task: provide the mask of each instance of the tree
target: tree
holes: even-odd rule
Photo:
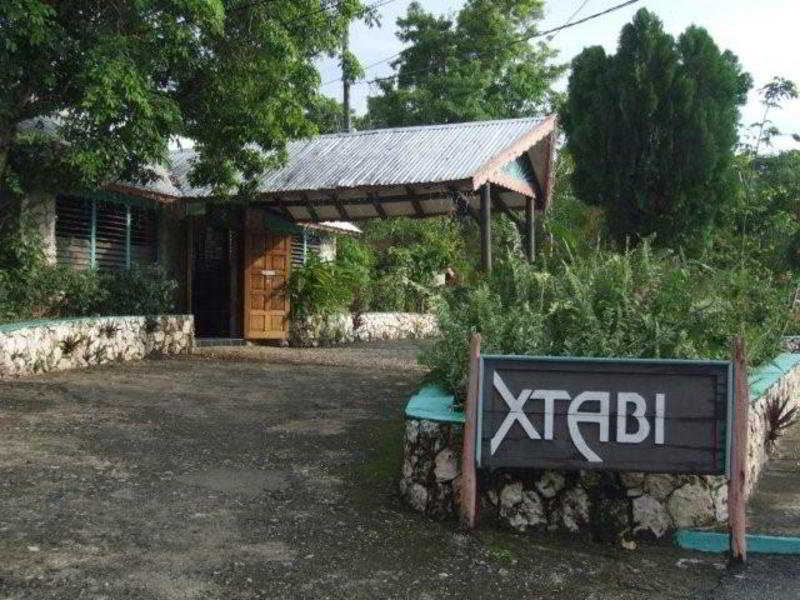
[[[316,127],[318,133],[323,134],[337,133],[343,131],[343,104],[332,98],[323,94],[319,94],[310,104],[306,116]]]
[[[418,2],[412,2],[405,17],[398,19],[398,39],[409,45],[392,64],[397,76],[379,81],[380,94],[368,99],[369,119],[374,127],[383,127],[456,122],[538,115],[548,108],[551,98],[550,86],[563,71],[564,67],[547,64],[557,54],[543,43],[533,45],[527,41],[536,31],[535,24],[542,16],[543,0],[468,0],[455,19],[426,12]]]
[[[227,194],[246,187],[266,168],[282,161],[288,139],[315,133],[306,111],[316,97],[319,76],[312,60],[322,53],[336,53],[345,26],[353,16],[368,17],[372,13],[357,0],[339,0],[335,3],[306,0],[281,1],[263,0],[108,0],[101,2],[82,0],[11,0],[0,3],[0,191],[8,208],[10,196],[43,184],[49,187],[92,187],[116,180],[146,180],[151,176],[146,166],[164,161],[170,139],[178,134],[194,139],[199,156],[192,175],[193,182]],[[44,128],[19,127],[37,117]]]
[[[575,160],[574,191],[583,202],[604,208],[611,236],[621,245],[654,235],[657,245],[695,244],[728,204],[733,183],[731,166],[737,139],[738,112],[752,83],[749,75],[742,71],[735,54],[720,51],[704,28],[691,26],[676,39],[663,31],[661,20],[643,8],[622,31],[616,55],[607,55],[600,46],[587,48],[574,59],[568,86],[568,98],[561,112],[568,148]]]

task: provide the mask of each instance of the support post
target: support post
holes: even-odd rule
[[[479,375],[479,363],[481,336],[476,333],[470,338],[469,359],[469,374],[465,414],[461,465],[460,514],[462,525],[471,530],[476,527],[478,515],[477,481],[476,470],[476,445]]]
[[[747,460],[749,394],[745,342],[738,335],[733,342],[733,358],[735,373],[735,393],[733,434],[733,442],[731,454],[730,477],[728,484],[728,499],[730,542],[730,561],[732,565],[742,565],[746,560],[746,490],[748,465]]]
[[[523,239],[525,253],[529,262],[533,262],[535,255],[535,224],[534,201],[534,197],[526,198],[525,217],[525,228],[524,241]]]
[[[481,268],[486,275],[490,275],[492,268],[491,243],[491,190],[490,183],[486,182],[481,187],[480,233],[481,241]]]
[[[185,294],[186,310],[187,313],[193,313],[193,300],[192,296],[193,290],[193,268],[194,246],[194,217],[188,216],[186,219],[186,268],[185,272],[186,282]]]

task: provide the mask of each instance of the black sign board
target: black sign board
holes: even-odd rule
[[[723,474],[728,473],[733,400],[733,368],[730,362],[709,361],[602,359],[581,359],[546,357],[482,356],[480,362],[479,400],[476,456],[478,468],[522,468],[631,471],[667,473]]]

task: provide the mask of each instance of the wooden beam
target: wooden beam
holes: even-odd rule
[[[294,217],[289,209],[285,204],[281,203],[276,203],[272,205],[267,207],[266,206],[266,210],[272,213],[287,219],[294,221]]]
[[[190,216],[186,220],[186,268],[185,272],[186,282],[185,294],[186,308],[185,313],[193,313],[193,291],[192,287],[193,281],[194,236],[194,228],[195,218]]]
[[[320,218],[307,194],[304,194],[304,203],[300,206],[304,206],[308,212],[311,220],[316,222],[320,222]],[[287,202],[284,206],[290,206]]]
[[[380,201],[376,199],[373,199],[373,206],[376,212],[381,219],[386,219],[387,215]]]
[[[378,197],[374,196],[359,198],[339,198],[338,202],[345,206],[360,205],[373,205],[376,200],[382,203],[393,203],[412,202],[414,198],[404,195],[399,195],[395,196],[390,196]],[[281,205],[289,207],[307,207],[309,203],[314,206],[322,206],[331,205],[332,201],[324,199],[311,200],[311,198],[302,200],[287,200],[281,201]],[[430,199],[447,198],[447,193],[445,192],[440,195],[430,195]]]
[[[491,185],[487,182],[482,185],[480,190],[481,198],[480,226],[481,250],[481,268],[486,275],[490,275],[492,268],[491,239]]]
[[[335,206],[339,213],[341,218],[346,221],[351,220],[341,201],[334,195],[332,199]]]
[[[405,186],[406,191],[409,196],[416,215],[418,218],[422,218],[426,216],[423,209],[421,204],[414,189],[410,186]]]
[[[531,161],[531,170],[533,177],[533,187],[536,193],[536,198],[541,208],[544,209],[545,198],[543,188],[540,182],[535,168]]]
[[[524,231],[523,234],[523,243],[526,256],[529,262],[533,262],[535,258],[535,227],[534,198],[526,198]]]
[[[478,408],[479,368],[481,338],[480,334],[474,333],[471,338],[469,349],[469,374],[465,412],[465,422],[463,436],[461,471],[460,505],[460,513],[462,525],[468,529],[475,529],[477,522],[479,504],[477,490],[476,460],[477,412]]]

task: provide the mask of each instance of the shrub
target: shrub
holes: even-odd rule
[[[107,291],[107,295],[100,307],[100,313],[107,315],[150,315],[170,313],[174,310],[175,301],[174,297],[177,284],[174,280],[168,278],[162,268],[157,265],[134,265],[128,269],[109,273],[101,275],[103,288]]]
[[[328,315],[348,310],[353,300],[355,283],[350,269],[335,262],[324,261],[312,253],[305,265],[293,268],[290,275],[287,286],[290,299],[290,321],[301,321],[314,315]]]
[[[509,254],[496,262],[492,278],[473,287],[453,290],[438,312],[441,336],[420,358],[431,370],[431,378],[461,398],[466,384],[468,340],[473,331],[482,333],[482,352],[490,353],[538,355],[726,359],[730,353],[730,336],[741,333],[747,341],[751,364],[757,364],[775,355],[787,319],[791,295],[787,287],[774,281],[768,271],[717,269],[667,252],[655,253],[646,241],[640,247],[619,254],[598,249],[585,255],[569,256],[545,272]]]
[[[104,288],[102,275],[94,270],[76,270],[63,265],[49,265],[38,271],[31,294],[31,307],[35,316],[56,318],[90,316],[102,313],[102,308],[108,296],[108,291]]]

